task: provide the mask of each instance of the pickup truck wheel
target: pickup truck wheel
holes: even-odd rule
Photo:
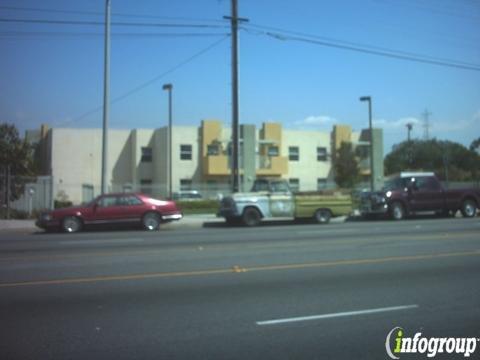
[[[80,219],[74,216],[66,216],[62,221],[62,229],[63,231],[68,233],[72,233],[80,231],[82,227],[82,223]]]
[[[403,220],[405,217],[405,209],[403,205],[399,202],[395,202],[391,204],[390,209],[390,213],[393,220]]]
[[[476,204],[473,200],[469,199],[467,199],[462,203],[461,212],[464,218],[465,217],[474,217],[476,213]]]
[[[142,219],[142,224],[145,230],[152,231],[156,230],[159,228],[160,224],[160,218],[159,214],[153,212],[149,212],[144,215]]]
[[[242,220],[243,224],[250,227],[252,226],[256,226],[260,223],[261,219],[261,216],[259,212],[254,208],[247,208],[244,212],[242,216]]]
[[[331,218],[331,214],[330,210],[326,209],[319,209],[315,212],[314,217],[315,221],[320,224],[328,224]]]

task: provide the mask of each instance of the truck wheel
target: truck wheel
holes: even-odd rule
[[[242,216],[242,221],[245,226],[249,226],[249,227],[253,226],[257,226],[260,222],[261,220],[261,216],[258,210],[254,208],[246,208]]]
[[[74,216],[68,216],[63,219],[62,224],[62,229],[64,232],[71,233],[80,231],[82,227],[82,223],[80,219]]]
[[[476,213],[476,204],[473,200],[469,199],[467,199],[462,203],[461,210],[463,217],[474,217]]]
[[[405,217],[405,209],[403,205],[399,202],[395,202],[391,204],[390,209],[390,214],[392,219],[395,220],[403,220]]]
[[[331,214],[330,210],[326,209],[319,209],[315,212],[314,217],[315,221],[320,224],[328,224],[331,218]]]
[[[143,216],[142,220],[142,224],[145,230],[152,231],[156,230],[159,228],[160,224],[160,218],[159,214],[152,212],[148,212]]]

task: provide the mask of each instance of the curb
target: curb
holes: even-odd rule
[[[175,221],[161,225],[161,229],[171,229],[182,228],[197,229],[215,227],[228,227],[226,224],[224,219],[212,214],[197,214],[193,215],[188,215],[179,221]],[[0,233],[10,232],[29,231],[41,232],[42,230],[35,226],[35,220],[0,220]],[[345,216],[341,216],[330,219],[332,224],[344,223],[349,219]],[[268,223],[280,222],[286,219],[280,219],[278,220],[269,220]]]

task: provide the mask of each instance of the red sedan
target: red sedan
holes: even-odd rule
[[[143,194],[135,193],[119,193],[117,194],[107,194],[99,196],[88,204],[84,206],[64,208],[42,213],[36,223],[37,226],[46,230],[54,230],[59,229],[69,233],[80,231],[83,227],[93,225],[109,225],[122,224],[141,225],[147,230],[154,230],[158,229],[161,223],[181,219],[183,215],[174,202],[155,199]]]

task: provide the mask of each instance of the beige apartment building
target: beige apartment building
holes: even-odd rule
[[[334,125],[331,132],[284,129],[279,122],[263,123],[259,129],[254,125],[240,125],[240,152],[239,157],[241,180],[241,190],[248,191],[256,177],[277,177],[287,179],[294,190],[308,191],[334,187],[334,169],[332,156],[343,141],[368,148],[370,144],[368,130],[353,132],[349,125]],[[231,129],[217,120],[203,120],[199,126],[173,126],[172,131],[172,191],[197,190],[206,197],[214,197],[219,193],[226,193],[230,190],[231,172]],[[101,129],[52,128],[47,131],[42,126],[41,139],[45,175],[51,175],[53,179],[53,193],[56,198],[64,198],[76,203],[88,201],[100,192],[102,135]],[[167,198],[169,189],[168,162],[168,126],[157,129],[109,130],[108,155],[108,186],[110,191],[140,191]],[[376,155],[374,159],[375,173],[383,175],[383,141],[381,129],[374,129],[373,136]],[[360,161],[362,175],[369,176],[369,159]]]

